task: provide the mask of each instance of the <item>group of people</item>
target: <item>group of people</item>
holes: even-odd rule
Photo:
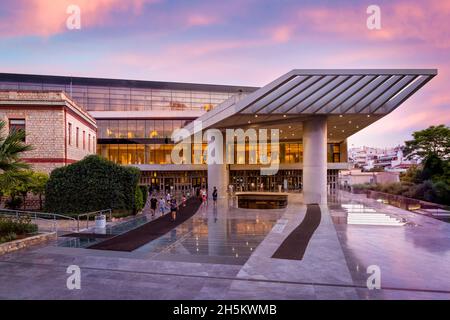
[[[203,207],[207,205],[208,196],[207,195],[207,189],[205,188],[197,188],[196,190],[196,194],[197,198],[201,199]],[[214,204],[215,207],[217,205],[218,191],[216,187],[214,185],[212,196]]]
[[[154,216],[158,208],[160,213],[162,215],[166,214],[165,213],[167,208],[169,208],[171,213],[172,221],[175,221],[177,216],[178,206],[177,199],[170,194],[172,193],[167,193],[164,198],[162,195],[158,201],[156,195],[152,194],[150,201],[150,209],[152,216]],[[187,201],[187,196],[183,193],[181,200],[181,205],[185,208]]]
[[[177,200],[169,191],[165,196],[161,195],[158,201],[156,194],[152,194],[150,198],[150,207],[151,215],[154,216],[159,209],[160,214],[163,215],[165,214],[167,208],[169,208],[171,213],[172,221],[175,221],[177,216],[178,206]],[[196,196],[201,199],[202,205],[207,206],[207,188],[197,188],[196,192]],[[218,190],[214,186],[212,195],[214,206],[217,206]],[[181,199],[181,206],[186,207],[187,199],[190,197],[190,193],[187,194],[183,193]]]

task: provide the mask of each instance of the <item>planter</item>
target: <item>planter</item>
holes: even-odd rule
[[[96,216],[95,217],[95,228],[98,229],[105,229],[106,227],[106,215],[98,215]]]
[[[4,254],[12,252],[24,248],[43,243],[49,241],[56,240],[57,238],[56,232],[52,232],[48,233],[44,233],[29,237],[8,242],[0,244],[0,256]]]

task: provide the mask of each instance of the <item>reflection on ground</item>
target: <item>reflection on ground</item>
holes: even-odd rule
[[[270,231],[277,220],[283,213],[284,209],[266,210],[257,210],[241,209],[234,207],[235,203],[225,200],[221,200],[215,208],[212,203],[207,206],[202,206],[195,216],[163,236],[135,250],[134,252],[140,252],[186,255],[217,257],[224,257],[238,259],[238,261],[245,262],[259,244]]]
[[[368,266],[373,265],[379,266],[381,271],[382,288],[391,290],[359,290],[360,298],[402,299],[409,298],[444,298],[448,298],[450,291],[450,283],[448,276],[450,269],[450,224],[429,217],[423,216],[390,206],[378,203],[374,200],[367,199],[353,195],[342,193],[340,203],[363,203],[393,216],[402,217],[408,221],[407,225],[399,227],[381,226],[347,225],[337,202],[329,207],[348,266],[354,281],[355,285],[365,286],[368,275],[366,271]]]

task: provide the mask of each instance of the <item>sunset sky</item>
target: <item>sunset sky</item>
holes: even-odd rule
[[[394,146],[410,138],[411,132],[436,124],[450,124],[450,0],[329,1],[301,1],[231,0],[224,1],[104,0],[16,0],[0,2],[0,72],[30,73],[171,81],[262,86],[294,68],[437,68],[439,73],[431,82],[394,112],[349,139],[349,145]],[[66,9],[71,3],[81,7],[81,30],[67,30],[66,25]],[[381,30],[368,30],[366,9],[371,3],[381,7]]]

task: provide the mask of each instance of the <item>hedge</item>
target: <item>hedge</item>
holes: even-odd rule
[[[136,196],[140,174],[139,168],[127,167],[116,164],[97,155],[91,155],[86,157],[82,160],[73,164],[53,170],[48,181],[46,188],[45,210],[49,212],[60,213],[71,215],[111,208],[112,209],[135,211],[140,209],[135,206]]]
[[[146,203],[148,198],[148,187],[144,185],[140,185],[139,187],[141,190],[143,197],[143,201],[144,207]]]

